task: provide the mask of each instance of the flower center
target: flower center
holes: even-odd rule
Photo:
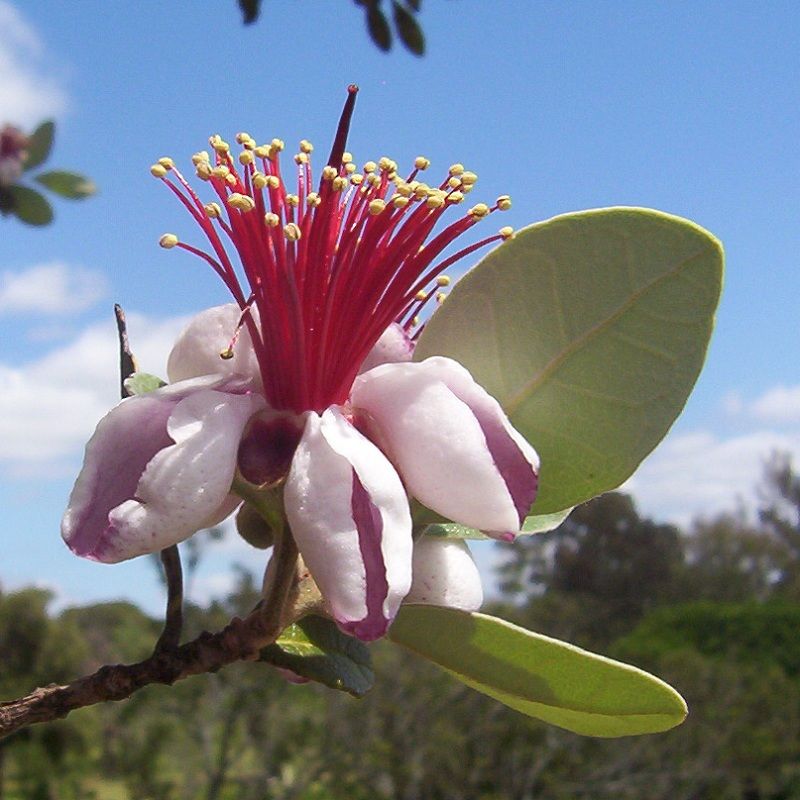
[[[330,156],[314,189],[310,142],[303,140],[295,157],[296,183],[290,186],[282,175],[279,157],[285,146],[280,139],[261,146],[247,133],[235,137],[242,149],[235,162],[229,144],[216,135],[209,140],[214,156],[205,151],[193,155],[196,174],[215,191],[217,200],[204,204],[168,157],[151,166],[152,174],[163,181],[176,195],[203,230],[211,246],[210,254],[167,233],[159,240],[163,248],[179,247],[204,259],[217,272],[241,308],[259,361],[266,396],[273,408],[298,412],[317,410],[345,402],[359,367],[385,329],[395,320],[418,333],[420,312],[432,299],[442,302],[441,288],[450,281],[442,273],[455,262],[487,244],[509,238],[514,233],[510,227],[444,257],[451,243],[485,216],[510,207],[510,197],[500,196],[492,207],[478,202],[457,220],[440,229],[439,222],[450,207],[461,204],[478,178],[459,164],[452,165],[440,185],[429,185],[417,177],[429,166],[428,158],[418,157],[411,172],[403,179],[395,162],[387,157],[363,164],[359,172],[345,146],[358,88],[350,85]],[[245,291],[225,247],[225,239],[236,248],[249,291]],[[254,303],[259,310],[259,326],[247,311]]]

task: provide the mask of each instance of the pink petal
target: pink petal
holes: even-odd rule
[[[356,378],[350,397],[357,413],[365,412],[381,446],[399,470],[409,491],[425,505],[451,519],[482,530],[518,532],[534,500],[538,483],[538,455],[511,425],[499,404],[474,381],[468,371],[450,358],[434,357],[419,363],[385,364]]]
[[[377,366],[388,363],[409,362],[413,356],[414,344],[401,325],[393,322],[383,333],[360,367],[359,375]]]
[[[290,526],[304,559],[337,623],[345,632],[366,640],[376,639],[385,633],[410,585],[412,544],[410,515],[406,496],[399,477],[380,451],[351,425],[338,410],[328,409],[321,415],[308,412],[304,433],[294,457],[284,492],[285,507]]]
[[[224,384],[220,379],[202,378],[175,384],[153,392],[124,400],[102,419],[86,448],[85,458],[62,521],[62,536],[76,554],[95,560],[113,563],[166,547],[219,520],[221,512],[233,510],[229,494],[235,468],[235,458],[241,432],[250,417],[265,404],[260,395],[231,393],[215,388]]]
[[[242,315],[239,306],[233,303],[210,308],[193,317],[178,337],[168,358],[167,373],[171,383],[206,375],[239,376],[252,379],[254,388],[261,392],[261,376],[251,338],[246,325],[242,326],[233,348],[233,357],[225,360],[219,355],[229,347]],[[251,313],[258,315],[255,307]]]
[[[479,609],[483,601],[483,592],[480,574],[468,546],[463,540],[423,536],[415,541],[413,555],[413,573],[412,586],[404,602],[450,607],[471,612]]]

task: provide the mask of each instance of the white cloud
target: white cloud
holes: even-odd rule
[[[0,464],[15,474],[34,472],[46,463],[48,470],[59,471],[58,462],[63,459],[73,459],[78,456],[97,422],[118,400],[118,346],[114,321],[93,325],[82,332],[74,341],[52,351],[37,361],[24,365],[0,363]],[[164,375],[166,370],[166,357],[177,333],[185,323],[185,317],[158,321],[135,315],[129,315],[128,324],[134,350],[142,370]]]
[[[757,503],[759,485],[762,479],[765,462],[774,451],[787,451],[800,460],[800,432],[781,433],[763,430],[724,438],[705,431],[668,437],[621,488],[634,495],[643,513],[660,520],[668,520],[684,525],[697,516],[711,516],[719,512],[733,509],[739,501],[747,508],[754,509]]]
[[[34,312],[41,314],[61,315],[78,313],[92,306],[107,293],[107,280],[102,273],[82,267],[68,265],[62,262],[54,261],[18,271],[6,271],[0,274],[0,314]]]
[[[750,411],[755,418],[762,421],[774,423],[795,423],[800,422],[800,385],[789,387],[780,385],[772,388],[755,400],[750,407]]]
[[[46,54],[41,40],[36,32],[27,22],[17,8],[4,0],[0,0],[0,97],[1,124],[6,121],[28,129],[43,119],[61,114],[66,106],[66,96],[58,81],[52,77],[52,69],[48,75]]]

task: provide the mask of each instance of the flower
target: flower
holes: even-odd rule
[[[442,215],[470,192],[477,177],[456,163],[438,187],[417,180],[429,163],[421,156],[405,180],[391,159],[365,163],[359,173],[344,147],[357,89],[350,87],[331,153],[315,191],[312,184],[311,143],[302,141],[296,157],[297,193],[289,192],[278,161],[284,142],[259,145],[246,133],[239,134],[238,168],[229,145],[216,135],[209,140],[215,156],[199,152],[192,158],[198,177],[209,184],[219,202],[203,203],[170,158],[162,158],[150,169],[180,200],[209,239],[210,253],[165,233],[160,245],[189,251],[213,266],[237,302],[203,312],[182,332],[169,358],[170,387],[124,401],[98,425],[64,519],[63,535],[75,553],[106,561],[120,560],[179,541],[230,506],[228,495],[235,470],[255,485],[283,483],[283,505],[292,534],[333,618],[345,632],[369,641],[384,634],[412,585],[412,527],[408,493],[450,519],[506,537],[519,530],[536,494],[538,466],[537,454],[510,424],[498,403],[454,360],[439,357],[410,362],[421,310],[432,301],[441,302],[449,280],[442,272],[478,247],[512,236],[509,228],[445,257],[442,251],[481,219],[511,204],[504,195],[491,208],[479,202],[453,223],[435,232]],[[247,284],[246,291],[222,242],[234,244]],[[136,430],[133,459],[119,444]]]
[[[28,139],[19,129],[10,125],[5,125],[0,130],[0,189],[8,187],[14,184],[22,174],[24,161],[27,153]]]

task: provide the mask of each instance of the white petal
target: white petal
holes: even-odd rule
[[[367,640],[377,638],[385,633],[410,585],[412,548],[410,512],[402,483],[391,465],[374,445],[362,435],[335,409],[328,409],[320,416],[313,412],[308,413],[304,432],[294,457],[284,492],[285,507],[290,526],[305,561],[335,619],[346,632]]]
[[[404,602],[444,606],[471,612],[479,609],[483,601],[483,592],[480,574],[467,544],[462,540],[428,536],[422,536],[414,544],[412,586]]]
[[[451,359],[434,357],[418,363],[386,364],[356,378],[351,395],[353,405],[358,412],[365,411],[376,429],[381,446],[399,470],[410,492],[427,506],[451,519],[479,529],[493,531],[518,531],[536,493],[538,458],[532,447],[513,429],[499,404],[474,381],[468,371]]]
[[[214,374],[228,376],[236,375],[252,379],[254,388],[260,391],[262,387],[260,372],[251,338],[246,325],[242,326],[233,348],[233,357],[225,360],[219,355],[229,347],[242,315],[240,308],[235,304],[227,304],[208,309],[193,317],[176,341],[168,358],[167,373],[172,383],[200,376]],[[251,311],[257,321],[257,310],[254,306]]]
[[[393,322],[383,333],[360,367],[359,375],[377,366],[388,363],[409,362],[413,356],[414,344],[401,325]]]

